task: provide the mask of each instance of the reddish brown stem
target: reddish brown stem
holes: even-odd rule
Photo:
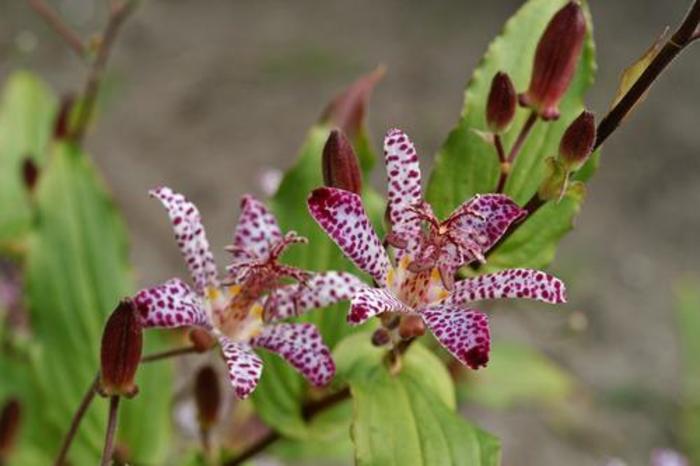
[[[117,424],[118,410],[120,400],[120,396],[112,396],[110,399],[107,428],[105,436],[105,442],[101,462],[101,466],[111,466],[114,449],[114,442]]]
[[[68,26],[62,19],[57,12],[42,0],[27,0],[29,4],[39,16],[41,16],[45,21],[66,43],[80,58],[85,58],[85,48],[82,40],[79,35]]]
[[[533,127],[536,122],[538,117],[536,112],[532,111],[524,123],[522,128],[515,141],[508,156],[507,161],[511,164],[514,162],[517,156],[520,152],[524,143],[529,135]]]
[[[99,373],[94,379],[83,397],[80,404],[73,417],[68,431],[62,443],[61,448],[54,462],[54,466],[62,466],[64,462],[69,449],[76,434],[79,426],[93,399],[94,399],[99,381]]]
[[[198,349],[194,346],[188,346],[186,347],[178,348],[148,355],[141,357],[141,363],[148,363],[177,356],[189,354],[198,352]]]

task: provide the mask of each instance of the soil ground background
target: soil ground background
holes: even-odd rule
[[[259,193],[258,176],[270,167],[290,167],[307,130],[329,98],[358,75],[383,62],[389,71],[375,92],[368,121],[376,146],[387,128],[397,126],[406,130],[414,139],[426,165],[459,115],[464,85],[489,42],[521,2],[513,0],[410,1],[315,1],[145,0],[127,24],[113,57],[109,85],[111,99],[86,142],[125,212],[132,237],[132,257],[140,286],[150,284],[185,271],[160,206],[145,196],[150,186],[165,184],[184,192],[200,206],[215,252],[228,243],[242,193]],[[471,418],[503,439],[505,465],[601,465],[607,456],[619,456],[634,465],[646,464],[651,448],[675,445],[675,404],[680,373],[673,308],[673,287],[685,275],[700,274],[700,251],[697,246],[700,196],[700,106],[700,47],[690,48],[657,84],[643,106],[605,145],[600,171],[589,185],[589,195],[574,232],[565,240],[551,269],[568,282],[570,304],[557,311],[538,309],[538,304],[494,307],[492,327],[498,338],[528,342],[545,352],[581,380],[581,396],[561,415],[532,406],[503,412],[468,407]],[[601,116],[614,93],[620,70],[635,60],[668,25],[676,24],[688,7],[688,0],[592,1],[600,73],[586,103]],[[85,73],[82,66],[21,0],[2,0],[0,12],[0,78],[19,65],[39,71],[60,93],[77,89]],[[99,30],[105,11],[89,0],[62,0],[55,2],[74,26],[84,32]],[[583,311],[589,324],[584,332],[566,332],[572,310]]]

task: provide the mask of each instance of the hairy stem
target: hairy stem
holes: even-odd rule
[[[61,448],[53,464],[55,466],[61,466],[64,464],[67,453],[77,432],[79,426],[87,410],[95,396],[98,383],[99,383],[99,372],[90,385],[73,417],[68,431],[62,443]]]
[[[110,466],[112,459],[114,448],[114,439],[116,430],[120,397],[118,396],[112,396],[110,399],[108,419],[107,428],[101,462],[101,466]]]

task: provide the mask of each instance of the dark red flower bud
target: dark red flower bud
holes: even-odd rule
[[[132,299],[123,299],[111,314],[105,326],[102,339],[101,354],[101,379],[99,391],[103,396],[121,396],[132,397],[139,391],[134,381],[141,357],[142,351],[142,328],[139,313]]]
[[[514,87],[510,78],[506,73],[499,72],[493,77],[487,103],[486,114],[486,118],[489,129],[494,133],[500,133],[507,130],[514,117],[517,104],[517,97]]]
[[[217,342],[214,336],[212,335],[206,330],[202,328],[193,328],[188,335],[189,339],[195,348],[196,352],[202,353],[207,352],[215,346]]]
[[[75,97],[69,94],[62,98],[58,114],[54,123],[54,140],[61,140],[68,139],[72,136],[71,131],[71,119],[75,101]]]
[[[558,104],[565,93],[573,77],[586,33],[586,20],[581,7],[577,2],[571,1],[558,11],[548,24],[538,44],[535,55],[531,79],[528,91],[520,95],[520,101],[521,105],[532,108],[545,120],[557,119],[559,115]]]
[[[14,447],[20,427],[22,411],[20,403],[17,399],[11,398],[5,402],[0,413],[0,464],[3,464],[8,458]]]
[[[22,175],[25,186],[30,193],[33,192],[38,180],[39,175],[39,171],[38,167],[33,159],[28,155],[26,155],[22,163]]]
[[[560,142],[559,153],[564,163],[570,171],[578,170],[586,161],[592,152],[596,138],[596,127],[594,115],[589,112],[584,110],[569,126],[566,130]]]
[[[195,399],[198,411],[198,416],[201,429],[206,432],[216,423],[221,400],[221,395],[218,377],[216,371],[210,366],[204,366],[198,371],[196,375],[194,391]]]
[[[372,335],[371,341],[374,346],[380,347],[386,345],[391,341],[391,337],[388,330],[384,328],[378,328]]]
[[[361,193],[362,182],[358,159],[349,140],[339,129],[333,129],[330,134],[323,149],[322,158],[322,168],[324,183],[327,186],[346,190],[357,194]]]
[[[425,325],[423,321],[420,316],[416,315],[407,315],[402,318],[399,327],[399,335],[402,339],[406,339],[413,338],[421,336],[425,333]]]

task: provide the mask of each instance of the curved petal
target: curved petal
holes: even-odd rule
[[[181,194],[173,192],[169,187],[160,187],[150,191],[150,195],[159,199],[167,210],[172,223],[176,241],[181,250],[183,256],[196,288],[200,295],[204,293],[207,286],[218,286],[216,266],[213,259],[198,209]]]
[[[352,325],[358,325],[378,314],[389,311],[395,312],[412,313],[412,309],[408,307],[387,290],[380,288],[372,288],[365,286],[357,291],[352,298],[350,311],[347,317],[347,321]]]
[[[285,323],[265,327],[261,334],[251,340],[251,345],[264,348],[276,353],[285,359],[315,386],[322,386],[330,382],[335,373],[335,366],[329,350],[323,342],[315,326],[311,324]]]
[[[250,195],[244,195],[241,201],[241,211],[235,231],[231,250],[234,260],[262,259],[266,257],[270,250],[271,245],[278,242],[282,239],[282,234],[274,216],[261,201]]]
[[[421,221],[412,209],[422,203],[421,182],[421,174],[418,157],[413,144],[405,133],[398,129],[391,129],[386,135],[384,141],[384,151],[387,174],[388,187],[387,192],[388,199],[387,212],[392,234],[406,241],[420,233]]]
[[[483,253],[489,250],[502,236],[512,223],[526,215],[526,211],[522,209],[512,200],[508,196],[501,194],[485,194],[476,196],[461,205],[453,212],[445,223],[454,228],[464,231],[469,240],[473,241],[481,248]]]
[[[443,302],[458,305],[480,300],[506,298],[523,298],[532,299],[554,304],[566,302],[566,292],[564,283],[557,278],[537,270],[527,269],[511,269],[466,279],[455,283],[453,293]]]
[[[174,278],[160,285],[139,291],[133,299],[142,318],[142,325],[146,328],[156,327],[171,328],[186,326],[201,326],[207,328],[211,328],[207,313],[202,305],[200,296],[180,279]]]
[[[315,274],[303,283],[283,286],[269,296],[264,306],[271,321],[298,316],[312,309],[325,307],[338,302],[351,299],[356,291],[366,285],[362,280],[349,273],[335,271]]]
[[[380,284],[384,285],[390,265],[388,257],[367,216],[360,197],[354,193],[334,188],[323,187],[313,191],[308,200],[308,204],[311,215],[348,257],[361,269],[369,274]]]
[[[237,396],[242,399],[247,398],[257,385],[261,376],[262,370],[262,360],[258,355],[254,353],[251,347],[248,343],[240,342],[235,342],[224,336],[219,337],[222,354],[227,365],[229,378]]]
[[[473,369],[486,366],[489,359],[490,343],[490,336],[487,316],[479,311],[459,308],[453,306],[437,305],[425,309],[420,313],[424,321],[441,345],[457,358],[462,363]]]

